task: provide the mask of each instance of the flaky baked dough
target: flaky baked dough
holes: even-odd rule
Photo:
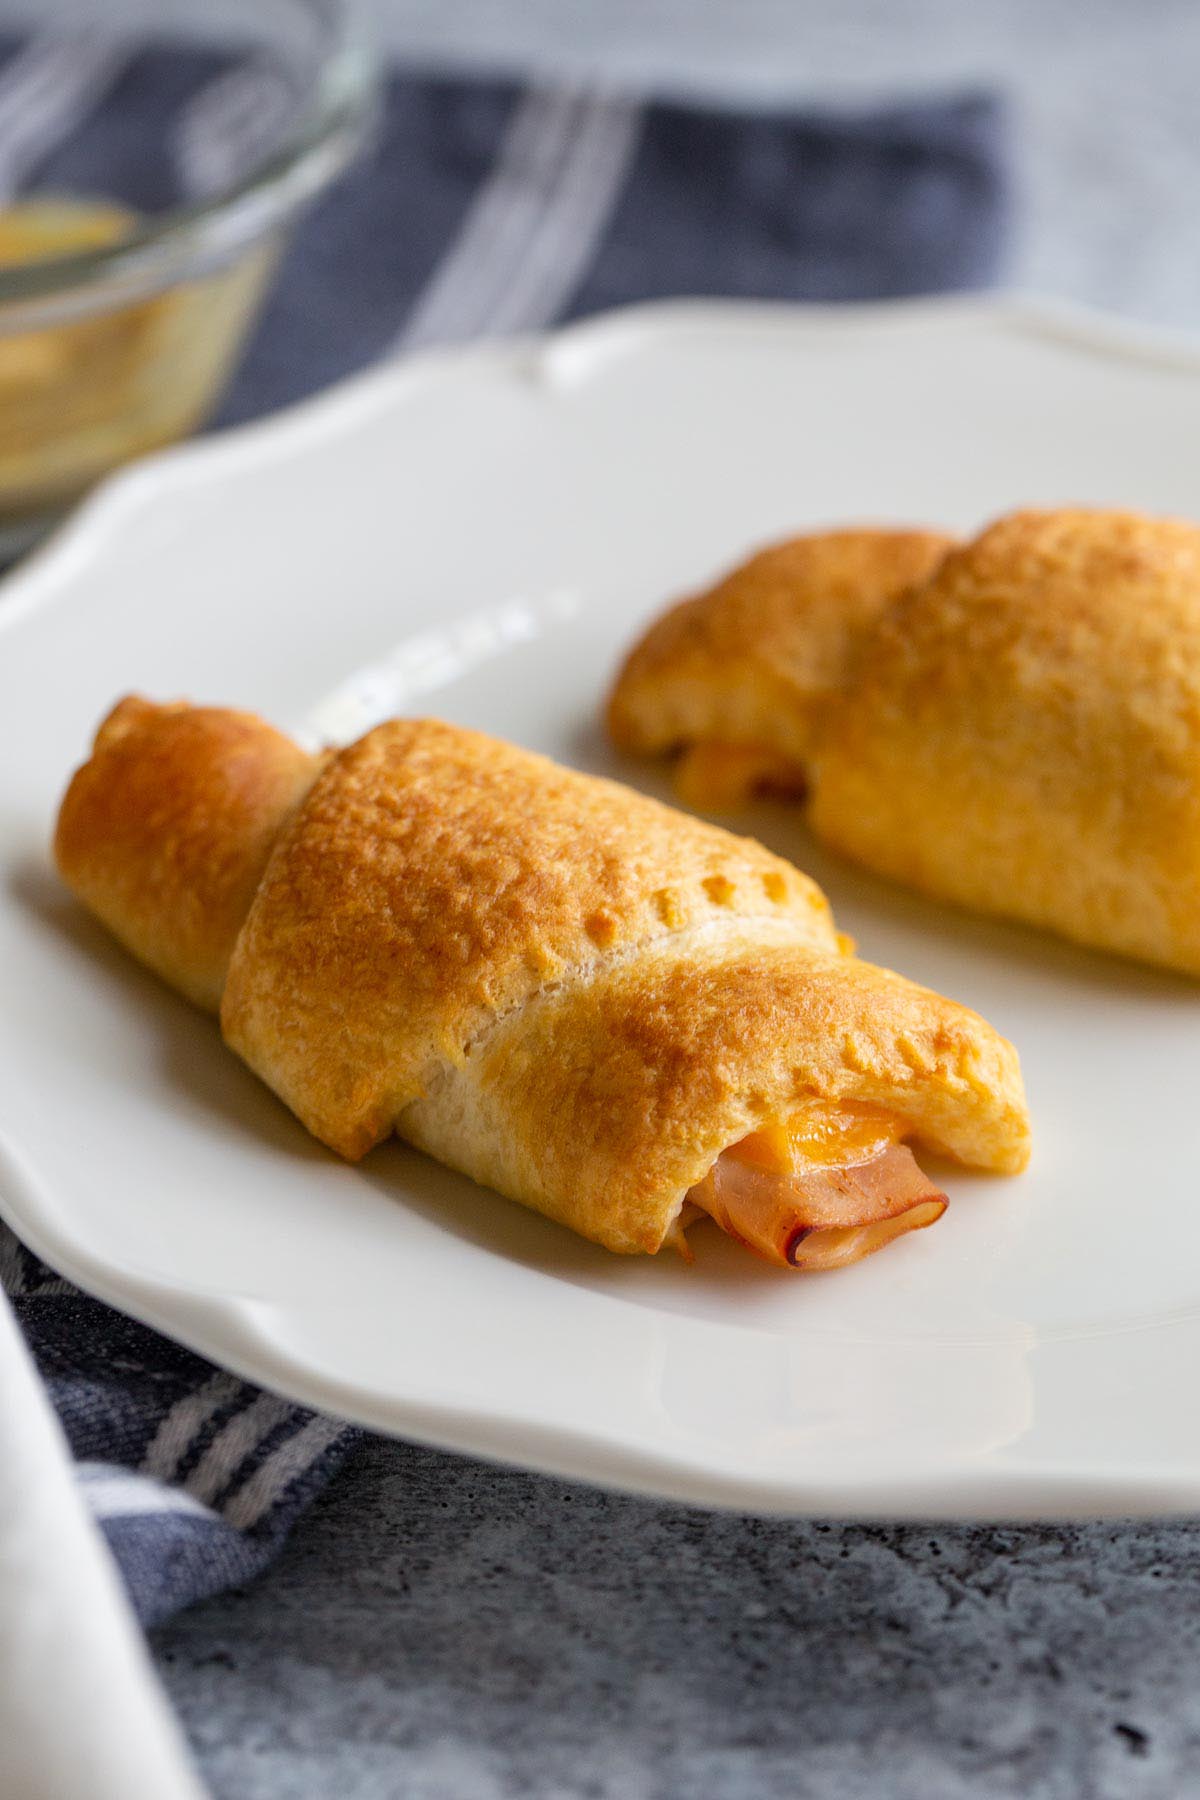
[[[632,792],[467,730],[434,721],[393,721],[326,759],[312,759],[248,715],[127,700],[110,716],[63,803],[55,849],[64,878],[130,948],[196,1000],[219,1004],[225,1038],[328,1146],[355,1159],[394,1130],[443,1161],[618,1251],[656,1251],[675,1225],[684,1198],[726,1147],[812,1098],[858,1097],[900,1112],[923,1141],[974,1165],[1012,1171],[1027,1158],[1027,1120],[1015,1051],[975,1013],[842,952],[825,897],[811,880],[764,849]]]
[[[852,691],[832,710],[814,757],[811,824],[822,837],[849,855],[928,894],[1046,926],[1080,942],[1200,974],[1200,530],[1188,523],[1125,512],[1072,509],[1020,512],[1002,519],[947,557],[930,581],[888,611],[864,645]]]
[[[765,549],[729,573],[712,589],[676,604],[651,625],[626,659],[608,702],[608,726],[617,746],[636,754],[658,754],[701,740],[768,746],[799,769],[810,761],[823,706],[844,683],[862,635],[900,594],[928,577],[955,540],[937,531],[862,528],[804,535]]]
[[[179,703],[159,706],[132,695],[120,702],[100,725],[90,758],[76,773],[61,804],[55,840],[55,856],[65,880],[131,952],[196,1003],[217,1011],[233,949],[284,818],[308,790],[319,761],[253,714]]]
[[[702,744],[758,747],[801,762],[813,831],[844,853],[931,896],[1044,926],[1083,943],[1200,975],[1200,529],[1189,523],[1120,511],[1076,508],[1013,513],[959,547],[922,533],[911,543],[890,587],[885,578],[897,535],[820,534],[754,560],[707,595],[666,612],[628,658],[608,707],[613,736],[626,749],[649,753]],[[867,600],[848,606],[835,571],[853,543]],[[794,678],[796,668],[832,671],[808,687]],[[720,811],[720,794],[707,804],[693,780],[687,797]]]

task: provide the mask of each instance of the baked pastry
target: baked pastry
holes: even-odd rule
[[[864,620],[857,614],[840,681],[814,716],[806,697],[754,716],[750,735],[770,753],[797,758],[810,793],[808,817],[815,834],[859,862],[931,895],[1051,928],[1080,942],[1200,974],[1200,528],[1122,511],[1019,511],[934,559],[924,574]],[[707,752],[680,726],[680,694],[693,681],[684,657],[658,658],[660,733],[629,731],[630,705],[654,713],[644,671],[656,634],[670,633],[670,612],[632,653],[608,709],[617,742],[634,749],[689,748],[687,796],[714,812],[729,795],[718,782],[697,788]],[[742,676],[734,671],[725,687],[714,657],[700,745],[732,735],[723,720],[742,720]],[[741,629],[775,651],[782,599],[742,608]],[[790,617],[800,637],[812,626],[816,655],[828,633],[805,588]],[[723,607],[721,588],[704,604]]]
[[[1015,1051],[975,1013],[850,955],[816,884],[765,849],[632,792],[467,730],[434,721],[394,720],[343,750],[311,758],[253,715],[125,699],[106,720],[61,805],[55,848],[63,878],[130,949],[190,997],[220,1012],[223,1036],[327,1146],[355,1160],[393,1131],[446,1163],[619,1252],[656,1252],[702,1210],[775,1262],[834,1268],[940,1216],[946,1199],[920,1171],[904,1141],[910,1137],[972,1165],[1011,1172],[1027,1160],[1028,1124]]]
[[[676,783],[681,799],[701,810],[720,811],[738,806],[754,788],[802,796],[822,717],[831,697],[845,685],[855,650],[867,629],[900,594],[928,577],[955,540],[934,531],[860,528],[807,535],[767,548],[728,574],[711,590],[679,602],[653,623],[626,659],[609,701],[608,725],[615,743],[626,752],[642,755],[677,753]]]
[[[1045,926],[1079,942],[1200,974],[1200,529],[1190,523],[1123,512],[1076,510],[1015,512],[948,556],[929,582],[893,608],[864,642],[852,694],[831,712],[813,762],[812,827],[827,842],[872,868],[939,898]]]

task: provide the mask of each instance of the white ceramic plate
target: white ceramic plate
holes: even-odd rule
[[[698,1262],[614,1258],[393,1143],[353,1169],[325,1154],[219,1042],[215,1027],[130,963],[55,885],[46,846],[59,793],[100,715],[125,690],[228,702],[298,725],[343,678],[400,642],[409,707],[477,725],[594,770],[615,767],[596,729],[596,709],[618,653],[651,611],[763,540],[828,520],[928,520],[966,528],[1015,503],[1079,500],[1199,514],[1200,357],[1059,315],[971,304],[817,312],[703,305],[634,311],[529,344],[461,353],[379,373],[282,419],[157,458],[114,482],[8,586],[0,610],[0,971],[0,1195],[7,1218],[39,1252],[86,1287],[252,1378],[382,1429],[550,1470],[712,1504],[867,1515],[1014,1516],[1153,1512],[1200,1504],[1200,1426],[1189,1392],[1200,1352],[1200,991],[1194,985],[921,903],[817,852],[787,810],[762,808],[742,823],[818,875],[865,954],[977,1006],[1020,1045],[1036,1124],[1036,1162],[1019,1181],[953,1175],[947,1219],[846,1274],[794,1280],[756,1263],[712,1229],[696,1231]]]

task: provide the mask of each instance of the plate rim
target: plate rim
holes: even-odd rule
[[[436,348],[374,364],[271,414],[157,450],[110,474],[7,576],[0,604],[0,634],[17,628],[38,607],[49,602],[62,579],[161,492],[205,485],[244,463],[284,459],[308,438],[333,435],[402,402],[406,390],[454,372],[478,368],[554,377],[582,353],[595,354],[633,339],[668,338],[690,330],[778,331],[805,336],[903,326],[919,331],[932,324],[978,325],[1067,344],[1110,357],[1200,374],[1200,334],[1137,322],[1079,302],[1015,290],[831,304],[768,300],[689,298],[655,300],[604,310],[540,333]]]
[[[361,1386],[336,1381],[264,1332],[253,1307],[236,1296],[189,1293],[159,1278],[116,1266],[65,1235],[16,1143],[0,1132],[0,1212],[35,1253],[85,1290],[204,1355],[301,1403],[446,1449],[681,1503],[796,1516],[829,1513],[861,1518],[1071,1519],[1191,1512],[1200,1508],[1200,1461],[1131,1471],[1050,1469],[1044,1457],[967,1470],[962,1458],[951,1470],[943,1459],[879,1503],[878,1475],[867,1462],[860,1484],[841,1465],[825,1484],[804,1474],[747,1479],[702,1457],[648,1450],[594,1431],[563,1432],[562,1425],[393,1394],[385,1403]],[[557,385],[622,347],[712,330],[811,335],[966,324],[1056,340],[1112,358],[1200,373],[1200,338],[1140,325],[1073,303],[1009,293],[821,307],[769,301],[668,300],[615,309],[536,336],[448,348],[367,369],[279,413],[153,455],[110,477],[9,580],[0,607],[0,636],[29,624],[58,596],[80,591],[75,579],[138,514],[167,494],[222,484],[247,463],[282,461],[382,413],[402,409],[409,391],[460,371],[526,372]],[[1200,1319],[1156,1320],[1150,1328],[1185,1335],[1193,1352],[1200,1347]]]

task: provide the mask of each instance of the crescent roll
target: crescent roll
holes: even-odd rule
[[[766,849],[630,791],[465,729],[430,720],[394,720],[344,750],[311,757],[251,714],[125,699],[106,720],[62,803],[54,848],[65,881],[130,950],[191,998],[219,1012],[224,1038],[325,1145],[353,1160],[394,1132],[448,1165],[622,1253],[684,1246],[683,1229],[700,1210],[771,1260],[797,1267],[838,1267],[941,1215],[946,1199],[917,1166],[906,1139],[986,1169],[1014,1171],[1027,1159],[1028,1121],[1015,1051],[978,1015],[849,954],[817,885]]]
[[[962,546],[945,545],[917,580],[896,585],[872,614],[839,610],[832,580],[826,602],[850,633],[838,680],[815,715],[806,694],[745,719],[743,656],[726,678],[714,657],[706,689],[708,711],[686,724],[679,699],[695,689],[691,650],[665,651],[678,610],[653,625],[618,680],[608,713],[617,742],[636,750],[684,749],[684,795],[710,812],[746,797],[771,755],[798,759],[813,831],[843,853],[928,895],[1045,926],[1080,942],[1200,974],[1200,530],[1191,524],[1115,511],[1070,509],[1015,512]],[[797,652],[778,649],[781,609],[816,657],[826,653],[829,627],[803,582],[785,599],[757,599],[751,564],[693,607],[688,635],[694,640],[719,631],[731,588],[744,594],[738,625],[759,654],[788,671]],[[658,720],[658,732],[628,729],[631,706]],[[829,536],[807,540],[813,557],[828,557]]]
[[[864,644],[852,694],[831,715],[813,763],[812,826],[829,843],[868,866],[937,897],[1044,926],[1089,945],[1200,974],[1200,530],[1188,523],[1111,511],[1023,511],[1002,519],[946,559],[930,581],[886,614]]]
[[[607,724],[618,747],[640,756],[681,752],[675,775],[680,798],[704,811],[735,807],[752,787],[798,796],[803,793],[823,711],[846,681],[854,653],[866,630],[898,595],[927,578],[955,540],[934,531],[857,528],[799,537],[765,549],[727,575],[711,590],[678,603],[653,623],[628,657],[610,698]]]

